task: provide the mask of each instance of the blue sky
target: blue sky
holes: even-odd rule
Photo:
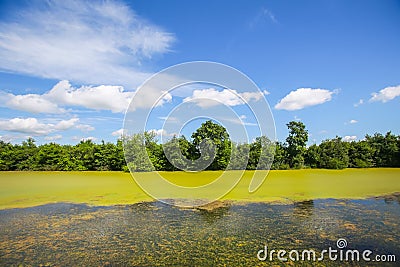
[[[236,68],[251,78],[265,94],[275,120],[277,139],[283,142],[287,135],[286,123],[292,120],[300,120],[305,123],[310,134],[310,144],[339,135],[347,140],[362,139],[365,134],[392,132],[400,134],[399,112],[400,106],[400,2],[395,1],[152,1],[45,1],[8,1],[0,2],[0,139],[16,143],[32,136],[39,142],[76,143],[83,139],[103,140],[115,142],[121,132],[125,109],[138,86],[153,74],[172,65],[195,60],[220,62]],[[200,87],[202,95],[226,99],[222,88]],[[160,132],[162,108],[149,127]],[[173,96],[165,101],[165,112],[169,105],[180,102],[186,98]],[[245,111],[232,100],[231,105],[242,116]],[[258,135],[249,126],[250,136]],[[184,97],[194,98],[191,91]],[[196,127],[195,122],[186,131]]]

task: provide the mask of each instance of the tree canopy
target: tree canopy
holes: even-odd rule
[[[289,133],[285,143],[277,142],[264,136],[258,137],[251,143],[235,143],[230,140],[229,135],[224,127],[211,121],[205,121],[188,139],[184,136],[174,136],[166,143],[160,144],[152,132],[139,133],[129,136],[124,136],[119,139],[116,144],[102,142],[97,144],[89,140],[80,142],[75,145],[62,145],[54,143],[49,143],[37,146],[34,139],[30,138],[20,144],[11,144],[0,140],[0,171],[29,170],[70,171],[75,170],[79,171],[92,170],[126,171],[130,169],[134,171],[150,171],[157,170],[174,171],[183,169],[188,170],[201,156],[206,159],[212,151],[203,148],[214,148],[215,156],[207,168],[208,170],[245,169],[251,170],[260,169],[319,168],[335,169],[377,167],[400,167],[400,136],[392,133],[368,135],[363,140],[347,142],[340,137],[324,140],[319,145],[313,144],[307,148],[308,134],[305,125],[301,122],[292,121],[287,124]]]

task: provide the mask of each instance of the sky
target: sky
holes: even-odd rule
[[[50,142],[65,144],[75,144],[83,140],[115,142],[122,132],[125,111],[143,82],[165,68],[190,61],[208,61],[221,63],[233,67],[248,76],[260,89],[259,95],[234,90],[209,84],[200,84],[165,95],[157,105],[146,129],[157,133],[176,134],[162,129],[165,118],[174,106],[190,100],[200,111],[209,108],[197,100],[199,96],[224,103],[243,121],[251,138],[257,136],[250,113],[246,113],[246,105],[237,99],[238,95],[254,103],[265,97],[275,122],[277,140],[284,141],[288,134],[286,123],[293,120],[303,121],[309,133],[309,144],[318,143],[326,139],[341,136],[347,141],[364,139],[365,134],[393,132],[400,135],[400,2],[391,0],[341,1],[166,1],[157,0],[135,1],[21,1],[1,0],[0,5],[0,139],[7,142],[19,143],[31,136],[40,144]],[[186,125],[181,132],[187,136],[200,125],[201,119]],[[139,102],[147,107],[154,103]]]

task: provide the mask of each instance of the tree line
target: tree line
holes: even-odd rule
[[[379,133],[372,135],[366,135],[363,140],[348,142],[339,137],[322,141],[319,145],[315,144],[307,147],[308,133],[303,122],[293,121],[287,124],[289,132],[285,142],[274,142],[263,136],[257,138],[251,143],[235,143],[231,141],[227,132],[224,127],[211,121],[205,121],[191,136],[191,141],[184,136],[174,136],[168,142],[161,144],[157,141],[155,133],[149,132],[141,133],[120,137],[116,143],[95,143],[90,140],[82,141],[75,145],[63,145],[52,143],[37,146],[34,139],[30,138],[20,144],[13,144],[0,141],[0,171],[28,170],[43,171],[84,171],[88,170],[107,171],[126,171],[130,169],[136,171],[174,171],[195,168],[194,163],[200,159],[211,159],[211,163],[206,170],[245,169],[249,170],[262,169],[288,169],[311,168],[341,169],[346,168],[400,167],[400,136],[388,132],[384,135]],[[206,146],[213,147],[215,154],[214,159],[210,153]]]

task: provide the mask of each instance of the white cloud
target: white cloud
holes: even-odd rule
[[[162,129],[152,129],[147,132],[151,132],[158,136],[162,136],[167,137],[171,136],[178,135],[177,133],[168,133],[166,130]]]
[[[97,138],[92,136],[88,136],[90,137],[84,137],[79,140],[82,141],[89,141],[89,140],[94,142],[95,140],[96,142]]]
[[[59,135],[49,136],[44,137],[45,140],[48,141],[54,141],[62,139],[62,135],[58,134]]]
[[[358,121],[353,119],[349,121],[350,124],[354,124],[359,122]]]
[[[2,100],[0,106],[7,107],[12,109],[37,113],[61,113],[67,111],[61,106],[74,106],[97,110],[108,110],[114,112],[125,112],[135,92],[126,92],[122,86],[109,86],[105,85],[95,86],[82,86],[78,88],[73,87],[68,81],[64,80],[59,82],[49,91],[41,95],[37,94],[19,95],[8,94],[0,91],[0,100]]]
[[[166,117],[168,116],[160,116],[157,118],[163,121],[168,121],[170,123],[179,123],[180,121],[181,120],[177,117],[171,116]]]
[[[109,110],[113,112],[124,112],[129,104],[134,94],[133,92],[125,92],[123,86],[108,86],[104,85],[96,86],[82,86],[78,88],[72,87],[70,83],[64,80],[58,83],[47,93],[42,96],[61,105],[72,106],[78,106],[91,109],[100,110]]]
[[[92,126],[87,124],[79,124],[74,127],[84,132],[87,132],[95,130],[96,129]]]
[[[79,120],[78,118],[73,118],[69,120],[63,120],[57,123],[54,127],[55,130],[59,130],[63,131],[71,128],[74,127]]]
[[[364,104],[364,100],[362,99],[361,99],[356,103],[352,105],[355,107],[357,107],[363,104]]]
[[[249,126],[260,126],[256,123],[252,122],[246,122],[245,119],[247,118],[243,118],[244,115],[243,115],[238,118],[236,117],[231,118],[223,117],[217,118],[222,122],[228,122],[233,123],[238,125]]]
[[[10,93],[5,93],[0,91],[0,106],[23,111],[34,113],[62,113],[66,111],[59,107],[55,103],[48,100],[44,98],[40,95],[35,94],[19,95],[14,95]]]
[[[0,24],[0,69],[42,77],[56,79],[67,79],[83,83],[98,84],[122,84],[134,88],[143,82],[151,74],[140,71],[142,64],[156,55],[168,52],[172,43],[175,39],[173,35],[150,23],[137,15],[126,5],[117,1],[88,1],[71,0],[67,1],[48,1],[36,2],[36,5],[29,5],[23,6],[13,14],[9,13],[9,20]]]
[[[354,136],[347,136],[349,135],[343,137],[343,141],[347,142],[354,141],[357,139],[357,136],[353,135]]]
[[[300,88],[298,90],[292,91],[282,99],[275,105],[275,108],[281,110],[289,110],[289,111],[302,109],[306,107],[317,105],[324,103],[331,100],[332,96],[335,92],[324,89]]]
[[[36,118],[15,118],[7,120],[0,120],[0,130],[8,131],[13,132],[25,133],[35,135],[47,135],[54,132],[66,130],[74,127],[76,123],[79,119],[77,118],[73,118],[69,120],[62,120],[55,124],[49,123],[43,123],[39,122]]]
[[[400,85],[397,86],[387,87],[381,90],[377,93],[372,93],[372,97],[368,100],[371,102],[375,102],[380,101],[384,103],[389,101],[399,96],[400,96]]]
[[[268,95],[269,93],[269,92],[264,90],[262,93],[258,92],[249,92],[237,93],[236,90],[230,90],[233,92],[243,98],[245,102],[255,101],[259,101],[264,95]]]
[[[152,129],[148,131],[151,132],[155,134],[160,136],[164,134],[165,136],[166,132],[164,129]]]
[[[0,136],[0,140],[4,141],[5,143],[9,143],[14,141],[20,139],[21,136],[18,136],[14,134],[12,135],[4,135]]]
[[[193,96],[187,97],[183,100],[184,102],[189,101],[193,101],[199,106],[204,108],[216,105],[219,103],[231,106],[243,105],[244,104],[251,101],[256,101],[260,100],[263,96],[263,94],[267,94],[269,92],[265,91],[263,93],[257,92],[248,92],[238,93],[236,90],[226,89],[219,91],[213,88],[208,88],[210,89],[193,90],[192,95]],[[206,101],[208,100],[215,100],[213,101]]]
[[[269,95],[271,93],[269,91],[265,90],[264,89],[262,93],[265,95]]]
[[[123,129],[122,128],[113,132],[112,133],[112,134],[110,135],[115,136],[119,137],[123,135]]]

